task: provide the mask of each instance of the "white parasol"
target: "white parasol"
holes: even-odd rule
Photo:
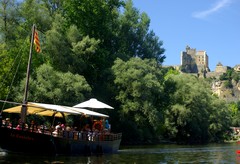
[[[91,98],[90,100],[83,102],[72,107],[81,108],[99,108],[99,109],[101,108],[114,109],[114,108],[104,103],[99,101],[95,98]]]

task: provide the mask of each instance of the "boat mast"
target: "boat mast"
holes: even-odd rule
[[[35,28],[36,28],[34,24],[32,27],[31,41],[30,46],[29,57],[27,69],[26,80],[25,86],[24,97],[22,106],[21,111],[21,120],[23,125],[24,125],[26,121],[27,109],[28,92],[29,86],[30,70],[32,58],[32,51],[34,40]]]

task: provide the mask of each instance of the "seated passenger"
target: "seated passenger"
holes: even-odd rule
[[[89,124],[86,124],[83,129],[84,134],[87,135],[87,139],[86,137],[87,140],[91,140],[92,135],[91,130]],[[85,137],[84,136],[84,138],[85,138]]]
[[[5,127],[6,121],[4,118],[2,121],[2,126]]]
[[[41,126],[38,126],[37,129],[37,133],[42,133],[41,128]]]
[[[22,127],[25,129],[29,128],[28,127],[27,123],[26,125],[25,123],[24,128],[23,125],[23,124],[21,120],[22,119],[19,119],[18,124],[16,127],[16,130],[22,130]]]
[[[10,128],[12,127],[12,125],[10,121],[10,118],[6,118],[5,125],[5,127]]]
[[[111,125],[109,123],[107,119],[105,122],[105,131],[108,131],[106,132],[110,131],[110,129]]]
[[[55,131],[52,133],[55,135],[59,135],[62,130],[61,123],[62,122],[58,122],[58,123],[55,127]]]

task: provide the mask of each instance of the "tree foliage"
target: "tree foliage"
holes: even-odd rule
[[[118,36],[119,36],[118,45],[119,46],[118,53],[118,57],[122,58],[123,60],[127,60],[132,57],[139,57],[143,59],[148,59],[152,58],[156,59],[159,63],[160,64],[164,61],[165,57],[166,56],[162,55],[164,53],[165,49],[161,47],[163,43],[159,39],[155,34],[153,31],[149,31],[150,20],[146,13],[144,13],[140,14],[139,10],[133,7],[133,5],[132,0],[130,0],[126,2],[125,9],[123,13],[124,14],[120,16],[120,24]]]
[[[219,101],[212,95],[208,84],[201,80],[193,76],[185,74],[178,75],[174,75],[167,80],[173,80],[176,84],[176,91],[173,95],[172,99],[173,103],[172,107],[166,111],[166,116],[165,123],[168,133],[168,137],[172,138],[180,143],[204,143],[215,140],[220,140],[221,135],[226,131],[230,124],[230,119],[229,114],[226,107],[223,102]]]
[[[232,126],[235,127],[239,127],[240,125],[240,118],[239,120],[240,116],[240,101],[236,101],[238,102],[232,102],[228,104],[228,108],[231,115],[232,121]]]
[[[161,69],[155,60],[143,60],[139,58],[132,58],[126,62],[120,59],[116,60],[114,65],[112,69],[116,78],[115,78],[114,82],[117,88],[118,94],[116,98],[121,104],[120,109],[121,119],[123,119],[123,122],[128,122],[131,124],[135,123],[135,127],[132,130],[136,132],[140,138],[145,139],[149,139],[144,134],[151,133],[151,136],[159,130],[162,121],[163,116],[163,112],[162,103],[164,96],[163,76],[161,72]],[[144,133],[141,132],[143,129]]]
[[[75,75],[69,72],[65,73],[60,72],[56,71],[50,66],[46,64],[41,65],[36,71],[36,78],[31,78],[30,82],[31,86],[29,90],[29,101],[36,102],[41,102],[57,104],[64,105],[72,106],[78,103],[83,101],[87,95],[91,92],[91,88],[90,87],[87,83],[84,77],[83,77],[79,75]],[[20,102],[23,99],[22,94],[24,90],[25,85],[25,79],[23,79],[21,83],[20,87],[15,88],[17,94],[17,98]],[[74,98],[74,100],[71,99]]]

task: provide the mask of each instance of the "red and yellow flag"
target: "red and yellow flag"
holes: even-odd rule
[[[40,47],[40,43],[37,30],[35,30],[34,35],[34,40],[35,48],[37,53],[40,53],[41,49]]]

